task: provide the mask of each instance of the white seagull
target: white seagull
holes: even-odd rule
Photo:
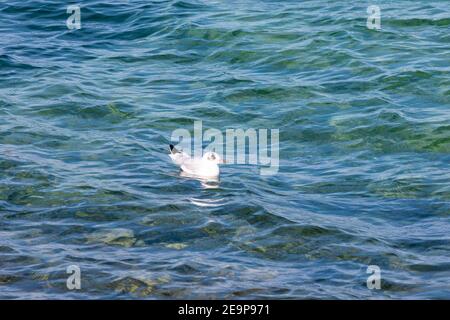
[[[192,158],[184,152],[178,150],[172,145],[170,145],[170,153],[169,155],[173,162],[180,167],[182,171],[190,175],[202,178],[215,178],[219,176],[220,172],[218,164],[222,164],[225,163],[217,153],[213,152],[206,152],[202,158]]]

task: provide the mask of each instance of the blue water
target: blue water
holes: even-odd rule
[[[0,298],[49,298],[60,299],[137,298],[141,299],[222,298],[450,299],[450,1],[259,1],[253,0],[81,1],[81,29],[67,29],[67,5],[78,2],[0,0]],[[280,132],[280,166],[277,175],[261,176],[257,165],[224,165],[217,188],[207,188],[195,179],[183,178],[166,154],[173,129],[193,129],[194,120],[202,120],[204,128],[278,128]],[[81,290],[68,290],[66,268],[72,264],[81,268]],[[368,5],[381,7],[381,31],[366,28]],[[377,265],[381,271],[381,289],[367,289],[368,265]]]

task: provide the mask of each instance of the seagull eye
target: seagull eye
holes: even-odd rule
[[[210,156],[210,160],[215,160],[216,159],[214,154],[211,154]]]

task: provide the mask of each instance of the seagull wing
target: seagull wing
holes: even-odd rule
[[[189,158],[182,163],[181,168],[184,171],[190,174],[194,174],[195,175],[202,171],[203,165],[204,165],[203,162],[197,159],[193,159]]]
[[[170,148],[171,154],[169,154],[169,155],[172,160],[176,165],[181,166],[186,162],[190,160],[191,160],[188,154],[185,153],[178,150],[172,145],[170,145]]]

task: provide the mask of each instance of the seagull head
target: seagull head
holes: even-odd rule
[[[222,164],[226,162],[215,152],[207,152],[203,155],[203,159],[209,162],[211,162],[217,164]]]

